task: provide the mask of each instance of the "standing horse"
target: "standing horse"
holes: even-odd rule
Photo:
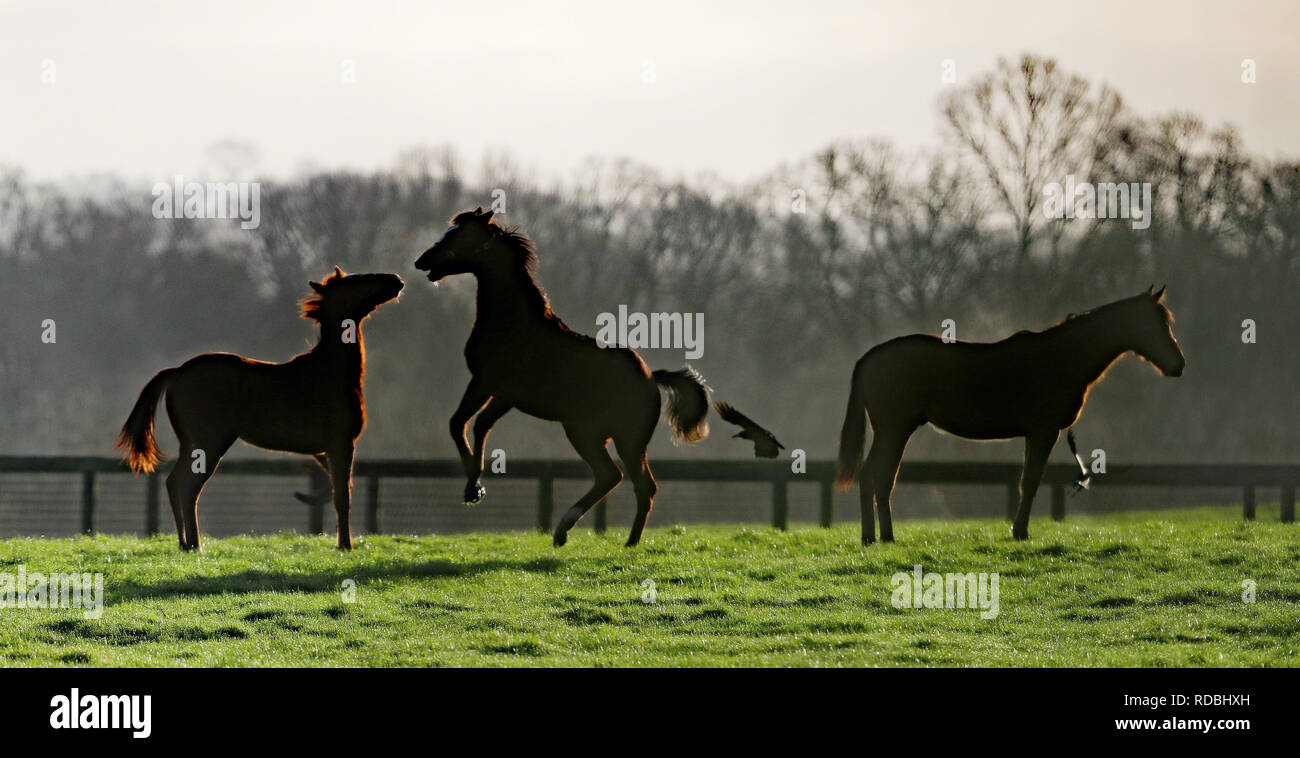
[[[435,284],[448,275],[471,273],[478,281],[476,320],[464,351],[472,378],[450,422],[450,431],[467,474],[464,502],[475,505],[486,495],[481,480],[484,446],[493,424],[514,407],[534,417],[562,423],[567,438],[592,471],[594,484],[561,518],[553,534],[554,546],[564,546],[569,531],[588,510],[602,501],[622,481],[623,475],[606,448],[611,437],[634,487],[638,509],[626,546],[636,546],[643,534],[657,489],[645,452],[660,416],[660,386],[669,392],[670,399],[664,411],[678,441],[695,442],[707,436],[708,387],[693,369],[650,371],[636,351],[619,347],[601,347],[594,338],[571,331],[555,314],[535,278],[536,258],[534,245],[524,234],[498,226],[482,208],[457,214],[441,238],[414,262]],[[466,426],[475,415],[473,450],[466,441]]]
[[[133,471],[152,473],[163,458],[153,434],[156,406],[165,392],[168,417],[180,443],[180,457],[165,481],[182,550],[201,550],[196,501],[228,449],[238,438],[262,448],[310,455],[330,474],[338,523],[337,546],[346,550],[352,547],[349,519],[352,466],[355,444],[365,424],[363,389],[365,355],[360,324],[378,306],[396,298],[404,286],[401,278],[391,274],[345,274],[337,267],[323,283],[309,282],[317,294],[301,302],[301,315],[319,323],[321,337],[312,350],[281,364],[255,361],[230,353],[207,353],[156,374],[145,386],[120,433],[118,444]]]
[[[851,486],[856,473],[859,480],[863,545],[874,542],[873,498],[883,541],[893,541],[890,498],[906,443],[917,428],[927,422],[949,433],[976,440],[1026,438],[1026,447],[1020,487],[1020,506],[1012,528],[1015,539],[1027,539],[1030,509],[1050,453],[1061,431],[1076,423],[1090,388],[1118,358],[1131,351],[1152,363],[1164,376],[1179,377],[1186,361],[1171,329],[1172,315],[1163,303],[1164,288],[1157,292],[1149,291],[1073,317],[1043,332],[1021,332],[997,343],[944,342],[931,334],[900,337],[874,347],[857,362],[841,434],[836,482],[842,490]],[[874,440],[864,463],[861,458],[865,439],[864,411],[870,419]]]

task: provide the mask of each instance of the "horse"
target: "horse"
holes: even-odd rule
[[[356,443],[366,423],[363,390],[365,355],[360,323],[379,306],[397,298],[404,285],[399,276],[385,273],[347,275],[337,267],[323,282],[308,282],[316,294],[300,302],[301,316],[319,323],[320,337],[313,349],[281,364],[263,362],[228,353],[207,353],[157,373],[145,386],[122,429],[117,444],[133,473],[152,473],[164,458],[154,439],[154,415],[164,393],[169,420],[180,444],[180,456],[165,482],[182,551],[202,551],[196,507],[202,489],[237,438],[260,448],[310,455],[330,475],[338,523],[337,547],[345,551],[353,548],[349,520],[353,457]]]
[[[472,377],[450,421],[450,432],[467,475],[464,500],[467,505],[480,503],[487,492],[481,482],[484,446],[494,424],[511,409],[561,424],[570,443],[592,471],[593,485],[562,517],[553,532],[553,545],[562,547],[575,523],[622,482],[624,474],[612,459],[606,445],[612,439],[635,491],[638,510],[625,546],[639,544],[658,489],[646,453],[660,414],[660,387],[669,394],[663,411],[678,442],[694,443],[708,436],[709,387],[692,368],[650,371],[638,353],[625,347],[600,345],[594,338],[573,331],[554,313],[536,278],[536,247],[524,233],[498,225],[491,210],[477,209],[456,214],[439,240],[418,257],[414,265],[436,284],[445,277],[469,273],[477,278],[476,319],[464,351]],[[466,427],[474,418],[474,447],[467,444]]]
[[[1173,315],[1163,302],[1165,290],[1144,292],[1073,316],[1042,332],[1023,331],[996,343],[945,342],[933,335],[917,334],[896,338],[871,348],[855,365],[839,446],[836,481],[841,490],[850,489],[855,477],[859,480],[863,545],[874,543],[873,499],[883,541],[893,541],[890,497],[908,439],[925,422],[956,436],[979,440],[1026,438],[1019,507],[1013,526],[1013,538],[1027,540],[1030,509],[1049,456],[1062,430],[1072,426],[1080,415],[1090,389],[1118,359],[1131,351],[1150,363],[1164,376],[1179,377],[1185,369],[1185,358],[1172,330]],[[861,458],[865,440],[864,414],[869,417],[874,439],[864,462]]]

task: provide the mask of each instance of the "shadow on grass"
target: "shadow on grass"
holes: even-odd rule
[[[564,564],[554,557],[519,561],[497,560],[456,563],[441,560],[345,566],[323,571],[295,572],[250,570],[219,576],[198,576],[152,583],[124,582],[111,584],[106,593],[106,603],[111,603],[137,599],[271,592],[338,592],[344,581],[349,579],[363,585],[370,581],[469,577],[504,570],[544,573],[553,571]]]

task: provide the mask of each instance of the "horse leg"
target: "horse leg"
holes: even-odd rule
[[[465,504],[472,505],[479,503],[485,495],[485,489],[481,483],[483,464],[484,447],[493,425],[514,406],[493,397],[474,420],[473,428],[474,434],[474,443],[472,453],[472,470],[467,466],[468,481],[466,487],[464,499]]]
[[[188,549],[185,531],[185,523],[183,518],[179,490],[180,478],[177,471],[184,465],[184,461],[178,460],[166,478],[165,483],[177,531],[179,546],[183,551]]]
[[[1028,539],[1028,525],[1031,507],[1051,452],[1059,437],[1059,430],[1052,429],[1038,432],[1032,432],[1026,436],[1025,457],[1020,486],[1020,504],[1013,526],[1013,537],[1018,540]]]
[[[168,420],[180,443],[179,456],[165,480],[166,487],[177,531],[179,547],[183,552],[191,549],[186,532],[186,524],[182,508],[181,483],[186,474],[186,469],[190,464],[190,455],[189,451],[193,450],[189,435],[178,426],[177,417],[173,411],[172,395],[168,392],[167,401]]]
[[[565,425],[565,432],[571,443],[592,471],[594,484],[562,517],[556,527],[553,536],[553,544],[558,548],[567,542],[567,534],[585,513],[604,499],[622,481],[623,475],[608,453],[607,446],[608,439],[599,433],[587,432]]]
[[[313,459],[321,468],[327,477],[329,477],[331,472],[328,454],[323,453],[312,454]]]
[[[468,482],[467,493],[470,485],[475,483],[479,472],[474,471],[472,454],[466,439],[466,428],[471,418],[481,410],[490,400],[491,396],[484,391],[477,380],[472,379],[450,420],[449,427],[452,438],[462,462]]]
[[[621,459],[633,484],[637,500],[638,509],[625,547],[632,547],[638,544],[648,521],[657,489],[657,484],[650,469],[644,443],[630,444],[615,439],[616,445]]]
[[[876,514],[879,520],[882,543],[895,541],[892,528],[892,508],[890,499],[896,480],[902,456],[913,429],[898,432],[881,433],[878,429],[866,462],[874,494]]]
[[[330,474],[337,520],[337,547],[341,550],[352,550],[352,543],[350,525],[350,503],[354,449],[354,441],[350,440],[346,444],[340,446],[328,453]]]
[[[182,446],[179,458],[172,472],[173,477],[179,474],[175,485],[179,501],[184,530],[183,549],[194,551],[201,551],[201,542],[197,514],[197,503],[206,482],[211,478],[225,453],[233,443],[234,439],[213,444],[205,445],[188,444]],[[200,471],[195,471],[196,460],[193,455],[197,450],[203,453],[203,465]]]
[[[874,544],[875,538],[874,491],[871,465],[877,448],[873,439],[873,444],[859,471],[858,478],[859,483],[861,530],[861,541],[864,546]]]

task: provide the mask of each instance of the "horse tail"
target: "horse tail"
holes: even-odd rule
[[[654,382],[668,391],[669,398],[664,407],[664,414],[673,430],[675,441],[693,443],[706,437],[709,430],[705,420],[709,407],[709,388],[700,374],[688,365],[678,371],[658,370],[653,372]]]
[[[864,361],[859,361],[854,370],[845,418],[841,432],[835,483],[839,489],[846,490],[851,487],[861,465],[866,435],[865,421],[866,409],[862,391],[863,379],[861,372]]]
[[[121,431],[115,448],[125,451],[123,457],[134,473],[152,473],[164,457],[154,441],[154,418],[157,405],[177,369],[172,368],[160,371],[146,384]]]

